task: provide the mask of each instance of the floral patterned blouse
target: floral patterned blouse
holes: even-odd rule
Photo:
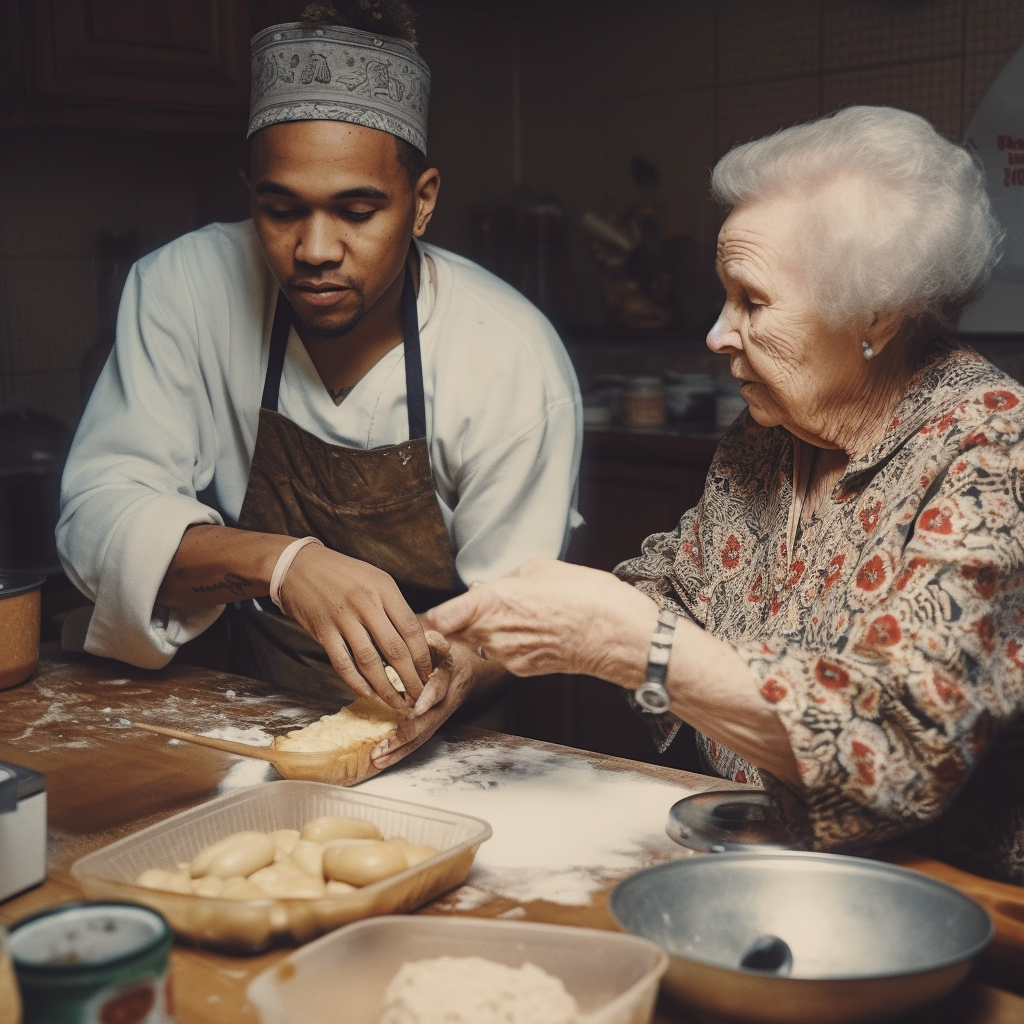
[[[669,603],[739,651],[788,733],[803,785],[796,824],[816,849],[879,843],[914,831],[918,847],[982,875],[1024,883],[1024,388],[968,349],[941,341],[912,381],[879,445],[848,467],[819,513],[796,529],[792,552],[786,546],[794,494],[794,438],[782,428],[761,428],[745,413],[723,438],[708,476],[703,497],[672,532],[647,538],[640,557],[620,565],[615,573],[659,602]],[[697,736],[708,767],[726,778],[768,787],[794,806],[783,785],[708,738]],[[677,719],[661,718],[666,738]]]

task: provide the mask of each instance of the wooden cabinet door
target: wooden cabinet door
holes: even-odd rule
[[[570,561],[609,571],[620,562],[639,555],[643,541],[651,534],[673,530],[684,512],[693,507],[700,498],[715,446],[715,440],[663,436],[588,434],[585,442],[580,481],[580,511],[586,522],[575,539],[570,554]]]
[[[170,2],[141,2],[137,0],[37,0],[27,6],[32,15],[25,24],[33,40],[28,103],[31,111],[46,120],[68,123],[100,123],[142,127],[180,127],[186,129],[236,130],[244,126],[249,97],[249,15],[245,0],[174,0]]]

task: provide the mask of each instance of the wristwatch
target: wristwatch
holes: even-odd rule
[[[634,693],[635,700],[644,710],[651,713],[660,714],[668,710],[671,702],[670,696],[665,686],[669,660],[678,619],[677,613],[664,607],[659,614],[656,627],[650,643],[645,681]]]

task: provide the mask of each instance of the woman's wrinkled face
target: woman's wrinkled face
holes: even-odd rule
[[[852,328],[837,330],[829,327],[816,311],[809,285],[807,268],[798,233],[807,200],[785,198],[761,201],[735,208],[719,232],[716,267],[727,293],[722,313],[706,339],[711,350],[729,355],[731,375],[743,382],[741,391],[754,420],[764,426],[781,425],[810,443],[828,447],[838,421],[849,415],[850,407],[864,383],[867,365],[862,353],[860,332]]]

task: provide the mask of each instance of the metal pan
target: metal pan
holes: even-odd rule
[[[621,882],[611,894],[610,909],[621,928],[660,944],[671,955],[664,988],[683,1002],[731,1020],[785,1024],[849,1024],[901,1013],[940,997],[960,983],[993,936],[993,923],[978,903],[944,883],[892,865],[860,858],[805,852],[725,853],[677,860],[642,871]]]

